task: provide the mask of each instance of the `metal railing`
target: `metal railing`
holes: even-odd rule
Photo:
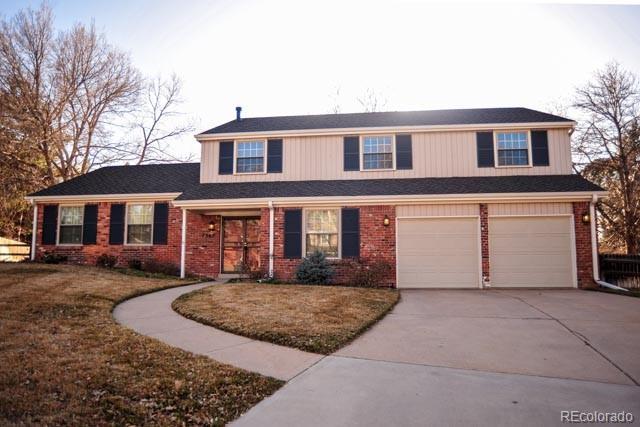
[[[640,288],[640,255],[599,254],[599,263],[601,275],[604,280],[622,287],[629,288]]]

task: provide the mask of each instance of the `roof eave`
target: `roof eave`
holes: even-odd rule
[[[38,202],[97,202],[120,201],[156,201],[173,200],[183,193],[180,192],[173,192],[169,193],[139,193],[117,194],[107,194],[65,195],[43,195],[39,196],[35,195],[26,196],[25,199],[31,203]]]
[[[575,191],[571,192],[539,192],[517,193],[490,193],[456,194],[408,195],[350,196],[293,197],[250,198],[228,199],[208,199],[174,200],[173,205],[178,207],[193,208],[267,207],[270,202],[275,206],[317,206],[337,204],[361,205],[382,204],[392,205],[405,204],[427,204],[497,202],[511,203],[525,201],[543,201],[566,202],[592,200],[593,196],[606,197],[607,191]]]
[[[216,140],[242,138],[269,137],[321,136],[333,135],[339,135],[363,133],[412,132],[435,132],[469,130],[523,129],[542,129],[563,128],[572,129],[578,124],[574,121],[560,121],[558,122],[530,122],[508,123],[471,124],[449,125],[400,126],[368,127],[334,128],[291,130],[281,130],[246,132],[212,133],[202,133],[194,135],[197,141],[202,142]]]

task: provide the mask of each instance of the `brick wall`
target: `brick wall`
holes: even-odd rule
[[[170,206],[167,239],[167,245],[109,245],[110,203],[102,202],[98,204],[98,219],[96,241],[96,245],[78,245],[70,246],[42,245],[42,238],[43,204],[38,205],[38,217],[36,258],[41,259],[45,252],[61,254],[68,257],[68,262],[81,264],[94,265],[97,258],[104,253],[117,256],[119,266],[127,267],[129,260],[136,259],[143,261],[155,260],[180,266],[180,258],[182,212],[180,208]],[[207,232],[207,224],[213,217],[219,224],[219,217],[204,216],[190,211],[187,216],[187,245],[186,270],[188,274],[212,277],[217,275],[219,271],[219,261],[220,235],[219,231],[210,236]]]
[[[488,208],[487,204],[480,204],[479,209],[481,232],[481,245],[482,267],[483,287],[485,283],[490,284],[490,267],[489,244],[488,214]]]
[[[582,216],[585,212],[589,212],[590,205],[589,202],[573,202],[573,209],[575,232],[576,254],[578,288],[591,288],[597,286],[593,280],[593,264],[591,238],[591,223],[585,224],[582,221]]]
[[[383,279],[383,283],[390,286],[395,286],[395,206],[360,206],[360,258],[368,262],[385,261],[391,264],[393,270]],[[280,280],[294,280],[296,267],[300,264],[301,259],[284,259],[284,214],[285,210],[294,208],[274,208],[274,276]],[[268,257],[269,209],[262,209],[261,243],[261,257],[265,272],[268,267]],[[349,265],[338,261],[333,262],[335,270],[334,283],[346,283],[349,276]],[[383,226],[383,220],[386,214],[390,220],[389,226]]]

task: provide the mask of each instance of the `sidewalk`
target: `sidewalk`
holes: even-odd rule
[[[220,362],[225,363],[250,371],[287,381],[321,360],[323,356],[273,344],[262,342],[221,331],[212,327],[187,319],[173,311],[171,305],[174,300],[183,294],[212,285],[212,282],[167,289],[130,299],[114,307],[113,316],[117,322],[141,334],[155,338],[169,345],[197,354],[208,356]]]

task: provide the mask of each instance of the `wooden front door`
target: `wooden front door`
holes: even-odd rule
[[[260,218],[250,218],[223,218],[223,237],[222,241],[223,251],[223,273],[233,273],[253,271],[258,271],[260,267],[259,237],[260,227]]]

